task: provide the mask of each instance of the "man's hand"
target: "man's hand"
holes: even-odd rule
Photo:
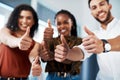
[[[85,32],[89,35],[83,39],[83,45],[85,49],[86,49],[88,53],[96,53],[97,54],[103,52],[104,48],[103,50],[103,42],[98,38],[97,38],[95,34],[86,27],[84,27]]]
[[[52,39],[53,37],[53,32],[54,34],[53,29],[54,28],[52,28],[50,20],[48,20],[47,23],[48,23],[48,27],[45,28],[44,35],[44,40]]]
[[[32,65],[31,69],[32,71],[32,75],[35,76],[40,76],[40,75],[42,71],[41,64],[40,66],[39,56],[37,56],[33,62]]]
[[[23,50],[27,50],[31,47],[32,43],[32,37],[31,39],[29,35],[30,33],[30,27],[27,27],[27,29],[25,33],[20,39],[18,45],[19,49]]]
[[[62,44],[56,46],[55,53],[55,60],[59,62],[63,62],[67,57],[67,55],[69,51],[70,50],[68,45],[63,35],[59,36],[61,37],[61,40]]]

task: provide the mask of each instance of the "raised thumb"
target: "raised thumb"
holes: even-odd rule
[[[30,34],[30,27],[27,27],[26,31],[24,35],[25,36],[29,36]]]
[[[95,34],[91,31],[85,26],[84,27],[85,32],[89,35],[93,35]]]
[[[51,28],[52,28],[50,19],[48,19],[47,24],[48,22],[48,27]]]
[[[64,37],[64,35],[61,35],[60,37],[62,44],[63,45],[67,45],[67,43]]]
[[[40,64],[39,56],[38,55],[35,59],[34,63],[36,64]]]

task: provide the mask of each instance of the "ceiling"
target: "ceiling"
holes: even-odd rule
[[[88,12],[89,9],[87,4],[88,2],[87,1],[89,0],[38,0],[39,3],[44,6],[56,12],[62,9],[64,9],[68,10],[72,13],[74,13],[72,14],[76,17],[78,25],[79,25],[82,23],[80,22],[84,20],[80,20],[84,17],[84,18],[86,17],[82,15],[85,13],[87,13],[88,16],[89,14],[88,15],[89,10]]]
[[[33,2],[33,3],[37,1],[38,3],[51,10],[55,12],[55,13],[60,10],[63,9],[69,10],[75,17],[77,21],[78,27],[79,25],[81,29],[84,25],[89,25],[90,29],[96,29],[98,25],[97,21],[93,18],[89,10],[88,5],[88,0],[4,0],[0,0],[0,2],[4,3],[12,7],[14,7],[19,4],[24,3],[31,4],[31,1]],[[120,0],[110,0],[110,4],[111,3],[113,7],[112,6],[112,11],[113,15],[114,15],[119,18],[120,18],[120,14],[119,16],[120,12],[119,7],[120,7],[119,2],[120,4]],[[47,13],[48,16],[44,16],[48,18],[49,18],[50,13]],[[47,12],[42,12],[42,14],[46,13]]]

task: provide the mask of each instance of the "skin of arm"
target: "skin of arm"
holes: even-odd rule
[[[40,43],[36,42],[35,43],[35,44],[29,55],[30,62],[32,63],[34,59],[38,56],[39,56],[40,47]]]
[[[112,39],[111,39],[106,40],[110,43],[111,47],[111,51],[120,51],[120,36],[118,36]]]
[[[7,28],[6,29],[5,27],[1,29],[0,32],[0,42],[6,45],[7,45],[12,48],[18,47],[18,43],[20,42],[20,39],[13,36],[12,35],[11,31]]]
[[[83,59],[84,57],[83,53],[81,49],[77,47],[74,47],[68,51],[66,59],[73,61],[79,61]]]
[[[103,42],[101,39],[97,38],[97,36],[91,31],[86,27],[84,27],[85,32],[89,35],[83,39],[83,45],[87,51],[87,52],[92,53],[98,54],[104,51],[104,47]],[[120,36],[117,36],[117,37],[110,39],[107,40],[111,46],[111,51],[120,51],[120,46],[119,42],[120,40]]]
[[[32,45],[33,39],[29,37],[30,30],[29,26],[27,29],[24,35],[23,35],[19,37],[13,36],[13,34],[9,29],[4,27],[4,29],[3,27],[0,31],[0,42],[12,48],[19,47],[20,50],[28,50]]]

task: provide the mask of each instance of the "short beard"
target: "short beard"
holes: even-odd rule
[[[95,19],[102,24],[106,24],[110,22],[111,20],[111,12],[109,11],[105,20],[103,21],[99,20],[101,19],[95,18]]]

